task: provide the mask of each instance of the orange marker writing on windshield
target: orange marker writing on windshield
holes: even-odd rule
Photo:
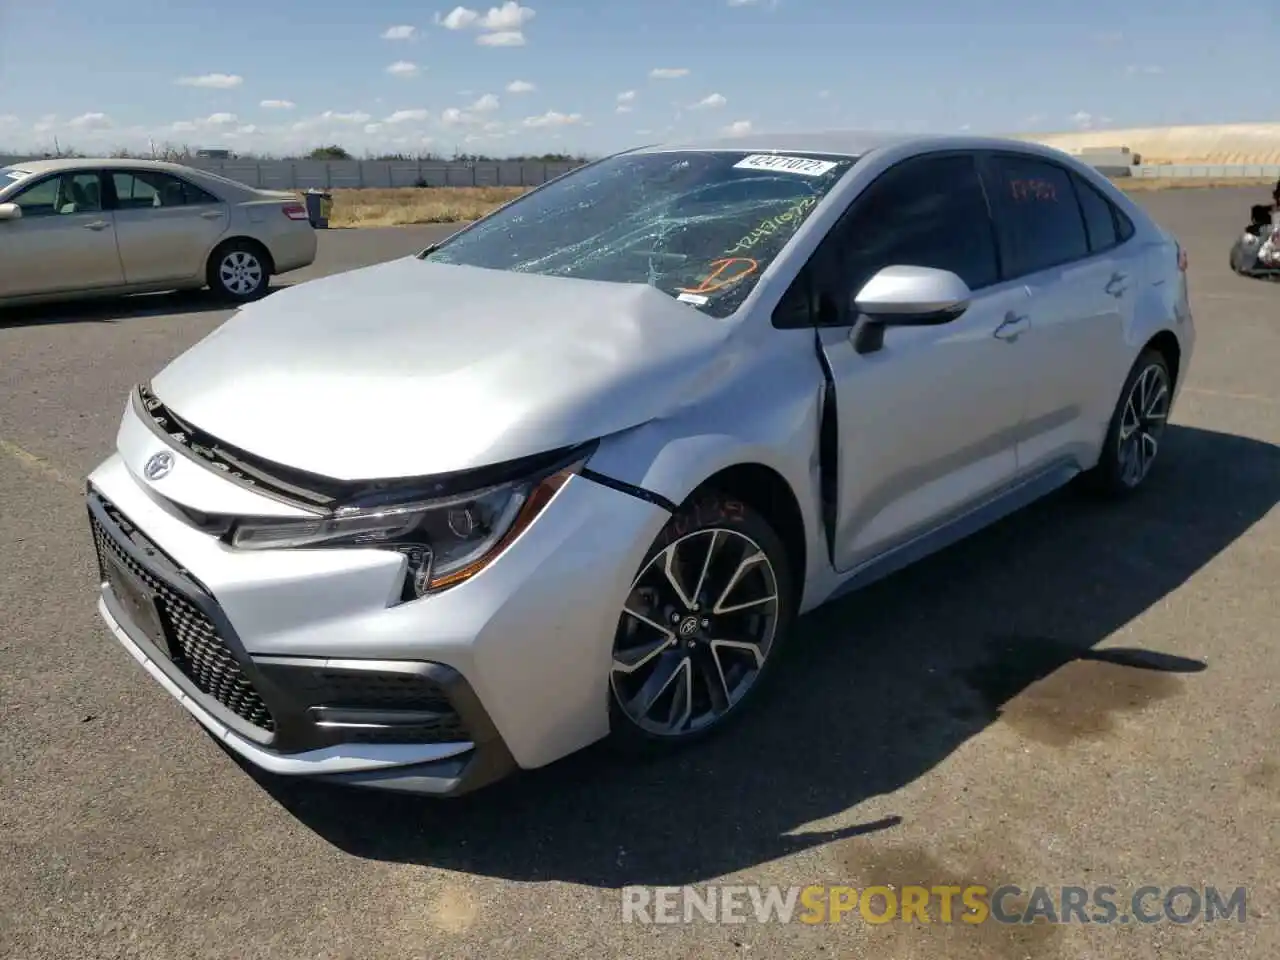
[[[694,288],[678,288],[678,292],[692,294],[707,294],[723,288],[741,280],[755,272],[759,268],[755,259],[735,257],[712,261],[713,271]],[[736,271],[730,269],[735,265],[741,265]]]

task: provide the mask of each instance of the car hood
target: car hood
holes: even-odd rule
[[[267,460],[340,480],[385,479],[428,475],[489,465],[593,439],[646,422],[680,406],[716,380],[715,371],[730,362],[723,348],[732,327],[646,285],[596,282],[431,263],[410,257],[285,288],[247,307],[171,363],[151,382],[155,394],[178,415],[216,438]]]

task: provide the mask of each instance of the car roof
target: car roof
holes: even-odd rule
[[[659,143],[639,148],[638,152],[656,152],[686,150],[715,150],[774,153],[792,152],[857,158],[884,149],[903,147],[923,150],[952,149],[993,150],[1012,150],[1060,159],[1067,155],[1063,151],[1030,141],[1010,137],[852,130],[802,132],[764,132],[671,143]]]
[[[110,170],[115,169],[149,170],[179,175],[209,189],[224,200],[237,200],[276,193],[258,189],[234,180],[193,167],[173,162],[133,158],[60,158],[10,162],[9,168],[24,171],[34,176],[45,174],[84,169]]]

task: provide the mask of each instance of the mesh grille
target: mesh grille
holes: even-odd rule
[[[140,579],[156,596],[161,620],[168,634],[168,648],[174,664],[203,693],[212,697],[233,713],[264,731],[275,732],[275,722],[269,710],[219,635],[213,623],[189,600],[173,590],[163,581],[135,562],[91,514],[91,523],[100,569],[105,571],[105,556],[110,555]],[[103,499],[102,504],[118,523],[129,523]]]

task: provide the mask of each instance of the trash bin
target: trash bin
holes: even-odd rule
[[[313,227],[318,229],[327,228],[332,206],[332,195],[319,189],[312,188],[307,190],[304,196],[306,209],[310,223]]]

